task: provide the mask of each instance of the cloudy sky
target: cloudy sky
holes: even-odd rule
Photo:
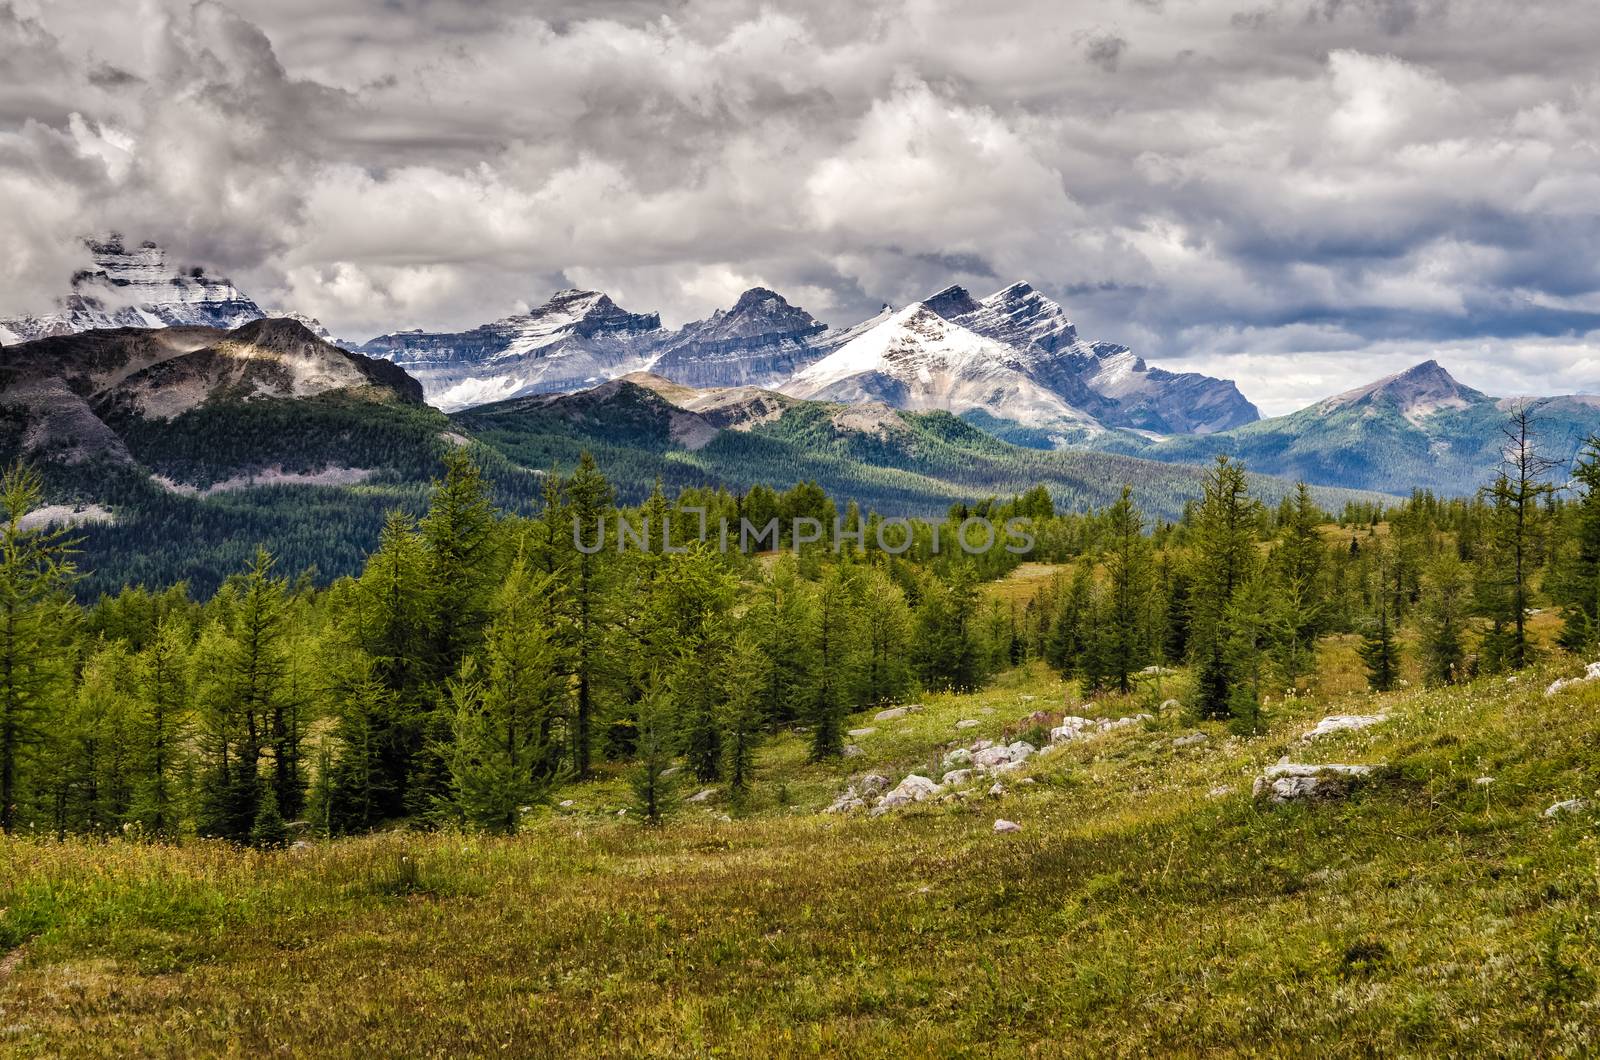
[[[1588,0],[844,0],[634,2],[630,0],[0,0],[0,316],[47,309],[81,259],[80,235],[113,228],[230,275],[262,304],[308,312],[352,339],[405,327],[465,327],[519,310],[564,286],[594,287],[672,324],[704,315],[756,283],[775,288],[830,323],[844,324],[959,281],[981,294],[1023,277],[1067,305],[1087,335],[1129,343],[1155,363],[1232,377],[1269,414],[1432,357],[1492,393],[1600,391],[1600,7]]]

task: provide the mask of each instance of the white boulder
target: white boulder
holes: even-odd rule
[[[975,719],[962,719],[955,722],[955,727],[959,730],[974,728],[980,725],[979,721]]]
[[[1302,740],[1311,740],[1332,734],[1349,731],[1356,731],[1379,724],[1388,720],[1388,714],[1380,713],[1372,715],[1334,715],[1323,718],[1314,728],[1303,735]]]
[[[973,775],[973,769],[959,769],[946,772],[941,779],[941,785],[946,787],[963,785],[969,783]]]
[[[906,707],[894,707],[885,709],[878,712],[874,716],[875,721],[884,721],[895,720],[906,717],[908,712]]]
[[[1590,807],[1587,799],[1575,798],[1555,803],[1543,812],[1544,818],[1554,818],[1582,812]]]
[[[946,753],[943,758],[942,763],[946,768],[959,768],[970,766],[973,762],[974,757],[973,752],[965,748],[956,748]]]
[[[939,792],[939,785],[927,777],[916,774],[911,774],[906,777],[893,789],[878,799],[871,812],[873,816],[880,815],[898,807],[926,800]]]
[[[998,819],[994,822],[993,831],[997,833],[1006,833],[1017,832],[1021,830],[1021,826],[1015,822],[1003,819]]]
[[[872,735],[877,731],[875,727],[863,727],[848,730],[847,735],[854,738],[860,738]]]
[[[689,803],[703,803],[709,801],[716,793],[715,788],[706,788],[701,790],[686,800]]]
[[[1587,665],[1584,676],[1558,679],[1546,688],[1546,697],[1555,695],[1567,688],[1583,684],[1600,679],[1600,660]]]
[[[1372,767],[1368,765],[1279,763],[1268,768],[1262,776],[1256,778],[1253,787],[1253,796],[1258,799],[1265,797],[1274,804],[1305,798],[1321,799],[1343,797],[1354,785],[1371,774]]]
[[[1203,732],[1196,732],[1175,738],[1172,743],[1173,748],[1181,748],[1203,744],[1208,740],[1208,735]]]

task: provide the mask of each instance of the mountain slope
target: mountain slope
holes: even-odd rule
[[[579,389],[643,367],[663,335],[658,314],[634,314],[621,309],[607,295],[592,291],[567,290],[556,293],[546,304],[462,333],[401,332],[377,337],[359,347],[362,353],[395,361],[421,383],[432,404],[447,411],[530,394]]]
[[[1081,509],[1114,501],[1124,483],[1134,484],[1140,504],[1152,515],[1176,519],[1187,500],[1198,495],[1203,471],[1102,452],[1037,450],[1006,444],[945,411],[909,412],[876,401],[847,404],[799,399],[754,388],[697,390],[641,374],[575,394],[532,397],[466,410],[452,417],[459,428],[526,468],[571,467],[583,450],[591,451],[624,500],[640,501],[659,479],[669,490],[686,486],[721,486],[740,491],[760,482],[780,489],[813,479],[833,496],[891,515],[937,516],[955,501],[1021,493],[1034,485],[1046,485],[1062,508]],[[1286,481],[1253,476],[1253,488],[1271,500],[1291,489]],[[1335,490],[1319,492],[1320,503],[1337,507],[1358,494]]]
[[[1013,348],[981,336],[949,320],[924,303],[915,303],[796,375],[782,386],[783,393],[806,399],[849,402],[875,401],[909,411],[943,410],[958,414],[980,412],[1044,431],[1060,444],[1103,431],[1098,422],[1028,376],[1025,362]]]
[[[119,236],[113,235],[102,241],[87,241],[96,267],[72,278],[72,292],[55,312],[0,321],[0,343],[8,347],[35,339],[105,328],[185,326],[233,328],[265,316],[261,308],[226,280],[207,276],[201,269],[178,269],[167,264],[165,250],[150,241],[130,250]]]
[[[1215,435],[1168,438],[1156,444],[1127,446],[1122,438],[1108,441],[1110,447],[1161,461],[1204,462],[1221,452],[1234,455],[1256,471],[1327,485],[1400,493],[1427,487],[1448,495],[1468,494],[1490,480],[1505,441],[1503,430],[1515,399],[1496,399],[1458,383],[1438,362],[1429,360],[1406,371],[1325,400],[1300,411]],[[1541,451],[1567,465],[1590,434],[1600,431],[1600,397],[1576,395],[1534,401]]]
[[[958,285],[946,289],[924,303],[945,318],[1017,351],[1021,368],[1029,377],[1107,425],[1162,433],[1212,433],[1258,420],[1260,414],[1231,381],[1152,368],[1123,345],[1083,341],[1062,307],[1022,281],[978,301]]]

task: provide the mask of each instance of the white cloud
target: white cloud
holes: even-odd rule
[[[1232,372],[1263,406],[1276,409],[1432,355],[1484,389],[1568,389],[1587,379],[1599,310],[1600,81],[1591,64],[1600,6],[1560,0],[1197,0],[1063,5],[1057,0],[806,0],[776,8],[762,0],[474,0],[199,0],[0,0],[0,314],[45,308],[83,256],[77,235],[112,228],[168,244],[175,258],[227,271],[263,301],[312,313],[351,338],[399,327],[464,327],[517,310],[566,283],[605,287],[633,311],[659,310],[669,324],[704,315],[753,283],[771,287],[837,324],[956,281],[983,291],[1023,277],[1069,304],[1086,334],[1135,343],[1155,363]]]

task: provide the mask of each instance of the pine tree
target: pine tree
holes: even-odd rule
[[[1293,498],[1286,498],[1280,518],[1280,539],[1271,559],[1274,598],[1271,604],[1274,629],[1274,661],[1287,686],[1293,688],[1313,664],[1316,640],[1325,622],[1326,603],[1322,591],[1322,574],[1326,550],[1318,529],[1323,517],[1316,507],[1306,483],[1297,483]]]
[[[766,721],[762,707],[763,691],[769,680],[770,663],[761,652],[757,642],[751,635],[738,636],[729,659],[724,725],[725,735],[726,770],[730,790],[736,798],[744,794],[753,782],[754,758]]]
[[[859,634],[854,621],[854,592],[849,575],[840,566],[833,566],[824,574],[815,591],[814,625],[810,632],[815,666],[806,720],[812,727],[811,758],[817,761],[842,755],[844,747],[844,718],[851,703],[851,695],[856,678],[855,667]]]
[[[1553,579],[1552,594],[1565,609],[1560,645],[1570,652],[1590,654],[1600,645],[1600,435],[1587,438],[1579,459],[1572,468],[1572,478],[1583,489],[1572,512],[1573,524],[1568,554],[1564,556]]]
[[[1236,677],[1229,664],[1229,643],[1234,639],[1228,616],[1236,596],[1250,581],[1256,569],[1256,536],[1259,504],[1249,496],[1248,487],[1242,467],[1221,456],[1205,478],[1202,500],[1195,513],[1191,559],[1190,627],[1191,652],[1196,662],[1198,710],[1205,717],[1226,717],[1232,715],[1231,698]]]
[[[669,774],[672,764],[670,725],[664,701],[658,690],[651,689],[639,703],[639,741],[637,762],[629,775],[629,783],[634,796],[634,812],[647,825],[659,825],[676,807],[677,799],[674,785]]]
[[[858,608],[863,642],[861,665],[861,698],[864,703],[875,705],[893,701],[909,690],[911,679],[908,657],[911,638],[911,614],[903,591],[880,569],[863,570],[857,577]]]
[[[1149,661],[1148,620],[1148,600],[1151,590],[1151,566],[1148,541],[1143,534],[1143,516],[1133,503],[1131,487],[1125,485],[1119,499],[1107,512],[1109,548],[1105,554],[1107,580],[1106,607],[1099,667],[1107,683],[1123,694],[1132,691],[1132,675]]]
[[[1424,681],[1431,686],[1455,683],[1464,677],[1466,616],[1468,593],[1466,569],[1453,552],[1444,551],[1437,556],[1428,570],[1419,615],[1420,649]]]
[[[1370,687],[1377,692],[1390,692],[1399,681],[1399,650],[1391,620],[1391,599],[1385,588],[1385,567],[1380,560],[1378,572],[1378,590],[1376,594],[1377,614],[1357,650],[1366,667]]]
[[[612,488],[596,466],[591,454],[584,452],[574,475],[564,484],[574,536],[585,544],[581,552],[574,543],[570,593],[572,607],[571,656],[576,685],[576,729],[574,739],[575,768],[579,777],[587,777],[591,766],[597,677],[603,665],[605,636],[608,625],[605,604],[609,583],[604,552],[589,554],[588,549],[602,539],[612,510]]]
[[[0,524],[0,831],[10,835],[18,823],[21,786],[30,753],[44,740],[48,709],[56,692],[66,683],[75,612],[68,594],[77,574],[70,559],[75,544],[63,529],[25,528],[23,518],[38,506],[43,486],[37,473],[19,463],[0,476],[0,505],[4,510],[4,522]]]
[[[139,656],[138,720],[143,760],[141,784],[136,798],[135,815],[152,834],[172,835],[179,825],[174,776],[183,753],[191,708],[191,683],[188,658],[189,636],[186,620],[172,613],[161,619],[154,638]]]
[[[1506,439],[1501,470],[1485,492],[1493,510],[1493,539],[1497,557],[1498,581],[1503,588],[1494,617],[1496,631],[1506,639],[1494,650],[1506,667],[1518,671],[1534,662],[1535,651],[1525,628],[1533,576],[1545,519],[1541,504],[1554,493],[1555,486],[1546,479],[1557,463],[1541,454],[1538,447],[1535,426],[1536,404],[1516,404],[1504,432]]]

